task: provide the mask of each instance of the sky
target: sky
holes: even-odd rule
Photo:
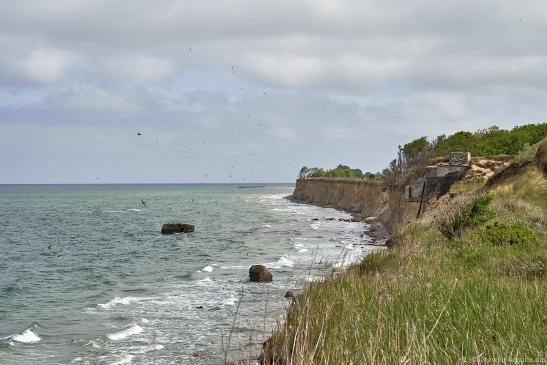
[[[547,1],[334,0],[267,1],[245,0],[140,0],[122,1],[88,0],[0,1],[0,183],[152,183],[293,182],[302,166],[336,167],[340,162],[365,171],[381,171],[394,156],[398,145],[422,136],[429,137],[497,125],[504,128],[547,120]]]

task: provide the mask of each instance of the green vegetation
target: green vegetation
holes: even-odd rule
[[[365,257],[361,263],[307,287],[291,306],[286,323],[266,344],[264,356],[268,363],[295,364],[395,364],[518,363],[546,361],[547,337],[547,180],[540,170],[530,165],[497,185],[487,195],[479,192],[461,194],[453,208],[439,207],[419,220],[399,228],[392,238],[394,244],[391,249],[376,252]],[[449,218],[441,218],[441,214],[451,214]]]
[[[461,131],[449,136],[442,135],[430,141],[425,137],[421,137],[402,146],[398,146],[397,158],[391,161],[388,168],[384,169],[383,174],[384,179],[390,186],[404,186],[412,179],[423,174],[426,166],[433,157],[445,157],[451,152],[457,151],[470,152],[473,157],[481,157],[499,155],[516,155],[520,161],[531,158],[538,144],[547,134],[547,122],[539,124],[529,124],[515,127],[511,130],[505,130],[495,126],[474,132]]]
[[[434,222],[436,227],[445,237],[450,238],[462,235],[466,229],[476,227],[495,217],[495,212],[488,208],[488,206],[494,197],[490,194],[482,195],[476,193],[460,194],[448,203],[440,207],[435,211]]]
[[[363,172],[359,169],[354,169],[340,164],[334,169],[327,170],[316,167],[309,168],[305,166],[300,170],[299,178],[324,177],[368,178],[374,180],[382,180],[391,186],[404,186],[411,180],[422,175],[430,160],[436,157],[445,157],[451,152],[456,151],[471,152],[472,156],[477,157],[500,155],[517,155],[516,160],[523,161],[530,158],[536,150],[538,144],[547,134],[547,123],[520,125],[510,130],[505,130],[495,126],[473,132],[461,131],[449,136],[442,135],[430,141],[425,136],[416,139],[402,146],[398,146],[397,158],[392,160],[387,168],[380,173]]]
[[[538,143],[530,145],[529,143],[525,143],[522,148],[515,157],[515,160],[519,162],[524,162],[522,161],[530,160],[533,158],[540,143],[539,141]]]
[[[311,168],[305,167],[307,166],[302,167],[299,173],[299,178],[328,177],[334,177],[338,178],[342,177],[349,178],[376,178],[376,174],[373,174],[368,172],[364,174],[360,169],[352,169],[348,166],[340,164],[335,168],[328,170],[323,170],[325,169],[315,167]]]
[[[473,133],[461,131],[447,137],[441,136],[437,138],[435,149],[436,155],[440,156],[445,155],[452,151],[469,151],[474,156],[514,155],[518,154],[526,144],[531,145],[535,144],[542,140],[547,134],[547,123],[529,124],[515,127],[511,130],[505,130],[495,126],[482,130]]]
[[[535,237],[534,232],[521,223],[511,224],[513,223],[503,223],[495,222],[494,224],[481,227],[476,233],[477,240],[481,242],[485,242],[496,245],[513,245],[524,244],[535,241]]]

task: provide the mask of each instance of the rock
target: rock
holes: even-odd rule
[[[195,225],[189,224],[184,224],[176,223],[172,224],[170,223],[168,224],[163,224],[162,226],[161,233],[163,234],[184,233],[194,232],[195,230]]]
[[[314,221],[318,221],[320,219],[318,218],[313,218],[310,220]]]
[[[284,296],[285,298],[289,298],[293,300],[297,299],[296,298],[295,294],[292,290],[288,290],[285,294]]]
[[[534,162],[543,172],[543,173],[547,174],[547,137],[545,137],[541,142],[538,147],[534,158]]]
[[[265,266],[261,265],[252,265],[249,270],[249,273],[250,281],[255,282],[271,282],[272,280],[272,275],[271,273]]]
[[[201,306],[196,306],[196,309],[204,309],[204,307],[200,305]]]

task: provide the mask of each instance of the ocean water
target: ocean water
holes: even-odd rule
[[[262,188],[240,189],[235,185],[0,185],[0,364],[217,364],[257,353],[262,342],[282,318],[289,303],[283,294],[289,289],[299,289],[307,282],[320,279],[325,271],[345,265],[366,253],[364,223],[350,223],[331,218],[349,218],[348,214],[336,210],[294,203],[284,198],[294,190],[292,185],[272,184]],[[272,271],[274,279],[270,284],[248,282],[248,267],[253,264],[264,264]],[[160,235],[161,224],[169,222],[196,223],[196,232],[189,234]]]

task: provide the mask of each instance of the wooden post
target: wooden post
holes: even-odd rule
[[[421,196],[419,209],[417,215],[416,219],[417,218],[419,217],[422,211],[422,206],[424,202],[424,196],[426,196],[425,192],[426,188],[426,183],[427,179],[424,173],[423,179],[424,177],[424,182],[423,184]],[[424,212],[425,210],[425,204],[424,206]]]

